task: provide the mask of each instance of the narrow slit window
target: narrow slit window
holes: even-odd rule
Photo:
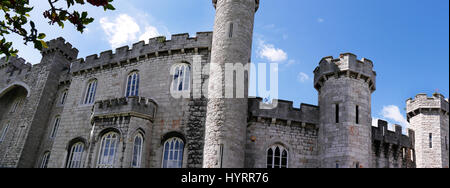
[[[336,104],[335,107],[335,119],[336,123],[339,123],[339,104]]]
[[[3,128],[2,133],[0,137],[0,142],[2,142],[5,138],[9,128],[10,124],[8,123],[9,124],[5,124],[7,125]]]
[[[234,24],[232,23],[230,23],[229,30],[229,38],[232,38],[233,36]]]
[[[433,144],[432,143],[433,139],[432,136],[433,136],[431,132],[429,135],[429,147],[432,148],[433,148]]]
[[[359,107],[357,104],[356,109],[356,124],[359,124]]]

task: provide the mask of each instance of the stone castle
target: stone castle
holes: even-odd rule
[[[372,126],[371,107],[371,95],[376,89],[376,74],[373,68],[373,62],[367,59],[358,60],[356,56],[350,53],[341,54],[338,58],[324,57],[315,70],[314,88],[319,92],[318,106],[301,103],[300,108],[293,108],[293,102],[275,99],[276,108],[268,108],[261,98],[248,97],[248,85],[245,85],[245,98],[223,98],[221,88],[225,87],[223,67],[228,62],[246,64],[250,62],[254,19],[259,6],[259,0],[213,0],[216,14],[213,32],[201,32],[192,37],[187,34],[172,35],[171,40],[160,37],[150,39],[149,43],[141,42],[134,44],[131,49],[127,46],[77,60],[78,50],[61,38],[49,41],[48,48],[42,50],[42,58],[40,63],[33,65],[20,58],[11,57],[7,62],[4,57],[0,62],[0,168],[417,168],[448,168],[449,162],[448,140],[449,128],[449,102],[440,93],[429,97],[423,93],[407,101],[407,118],[411,126],[405,136],[401,126],[395,125],[395,131],[389,130],[387,121],[379,120],[376,127]],[[191,97],[173,98],[172,92],[186,93]],[[204,69],[191,66],[196,57]],[[199,91],[203,97],[193,97],[193,91]],[[248,82],[248,73],[242,78]]]

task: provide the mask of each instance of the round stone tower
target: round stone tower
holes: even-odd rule
[[[215,22],[213,35],[208,93],[208,102],[205,133],[205,140],[203,168],[243,168],[245,156],[245,142],[247,122],[248,100],[248,73],[244,75],[243,79],[236,74],[236,83],[230,86],[229,81],[225,82],[227,77],[225,67],[229,65],[233,67],[237,65],[242,65],[245,67],[250,61],[251,55],[254,21],[254,17],[259,5],[259,0],[212,0],[216,11]],[[234,92],[235,89],[237,94],[232,97],[224,93]],[[240,92],[244,96],[238,96]]]
[[[320,164],[322,168],[351,168],[372,167],[371,160],[371,147],[372,143],[371,138],[372,123],[371,108],[371,95],[376,89],[375,82],[376,78],[376,74],[373,70],[373,63],[368,59],[357,60],[356,56],[347,52],[346,54],[341,54],[339,60],[332,57],[326,57],[322,59],[319,65],[314,71],[315,75],[314,85],[319,93],[320,121],[319,136]]]

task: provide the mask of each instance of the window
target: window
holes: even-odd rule
[[[64,91],[61,97],[60,105],[61,103],[61,105],[65,104],[65,103],[67,96],[67,91]]]
[[[432,140],[433,142],[432,137],[432,133],[430,133],[429,136],[429,147],[432,148],[433,148],[433,147]]]
[[[446,150],[448,150],[448,139],[446,135],[445,137],[445,142]]]
[[[167,140],[164,145],[163,158],[163,168],[182,168],[183,157],[184,147],[184,142],[179,138],[172,138],[168,140]]]
[[[93,104],[95,99],[96,90],[97,86],[97,80],[93,80],[89,82],[88,85],[86,92],[84,103],[85,104]]]
[[[335,119],[336,123],[339,123],[339,104],[336,104],[335,107]]]
[[[58,115],[55,119],[52,131],[50,135],[50,138],[55,138],[59,127],[60,122],[60,118]]]
[[[132,72],[132,73],[128,75],[127,81],[126,96],[126,97],[133,96],[138,96],[139,94],[139,76],[138,72]]]
[[[142,144],[143,142],[143,138],[141,134],[138,134],[134,139],[133,155],[132,162],[132,167],[135,168],[140,168],[141,166],[142,152],[143,148]]]
[[[336,163],[336,168],[340,168],[339,163]]]
[[[175,69],[172,86],[173,86],[173,91],[189,91],[190,89],[190,66],[187,64],[180,64],[175,67]]]
[[[229,38],[232,38],[233,36],[234,24],[232,23],[230,23],[229,28]]]
[[[5,127],[3,128],[2,133],[0,136],[0,142],[3,142],[6,137],[6,135],[8,131],[10,124],[11,123],[7,123]]]
[[[288,166],[288,151],[283,147],[279,145],[274,145],[276,146],[273,146],[267,150],[267,168],[287,168]]]
[[[97,168],[112,168],[114,167],[115,159],[119,142],[119,136],[116,132],[111,132],[104,135],[101,140],[100,150],[97,164]]]
[[[356,109],[356,124],[359,124],[359,107],[357,104]]]
[[[10,113],[15,113],[16,112],[18,107],[20,104],[22,100],[21,99],[17,99],[13,104],[12,109],[11,107]]]
[[[43,156],[41,161],[40,168],[47,168],[50,156],[50,152],[45,152]]]
[[[82,161],[84,149],[84,145],[82,142],[78,142],[72,146],[70,150],[68,162],[66,168],[82,168],[83,164],[83,159]]]

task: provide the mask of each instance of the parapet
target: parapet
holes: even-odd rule
[[[139,61],[140,59],[151,58],[168,55],[183,53],[198,53],[199,49],[205,49],[210,50],[212,43],[212,32],[198,32],[196,37],[190,38],[188,33],[172,35],[171,40],[167,40],[165,37],[160,37],[150,38],[148,45],[143,41],[133,44],[132,49],[127,46],[120,47],[116,49],[115,53],[111,50],[100,53],[100,57],[96,54],[89,56],[84,59],[78,59],[77,61],[73,62],[71,72],[75,74],[86,71],[93,70],[109,66],[126,63],[133,61]]]
[[[449,109],[449,104],[448,99],[446,99],[443,95],[439,93],[435,93],[430,97],[426,94],[420,94],[416,95],[414,99],[411,98],[406,101],[407,105],[407,109],[408,119],[420,113],[421,110],[440,110],[448,115]]]
[[[75,60],[77,57],[79,52],[78,49],[72,47],[72,45],[68,42],[66,42],[64,38],[60,37],[59,38],[48,41],[47,44],[48,48],[43,48],[41,51],[41,52],[43,56],[46,54],[53,52],[59,52],[63,54],[69,61]]]
[[[262,98],[249,98],[249,116],[252,118],[264,118],[277,120],[281,120],[289,122],[294,122],[310,124],[317,125],[319,124],[319,107],[317,106],[306,104],[301,104],[300,108],[295,108],[292,101],[278,100],[273,100],[271,105],[262,103]],[[276,108],[271,108],[274,104]]]
[[[396,145],[401,147],[402,148],[414,148],[414,144],[415,140],[414,139],[415,133],[412,129],[408,129],[408,135],[403,135],[403,133],[402,126],[398,125],[395,125],[395,132],[389,130],[388,127],[388,122],[383,120],[378,120],[377,125],[379,126],[377,127],[372,127],[372,139],[373,141],[377,141],[388,144]]]
[[[1,58],[0,61],[0,69],[7,68],[9,65],[9,70],[8,68],[7,73],[9,73],[12,71],[17,71],[17,70],[22,72],[31,70],[32,66],[32,64],[31,63],[27,63],[25,59],[18,57],[11,56],[8,61],[6,61],[6,57]]]
[[[314,71],[315,76],[314,83],[315,87],[319,92],[325,81],[332,77],[339,77],[344,76],[357,79],[361,79],[368,83],[373,93],[376,89],[376,73],[373,69],[373,63],[371,60],[364,58],[358,61],[356,55],[349,53],[342,53],[338,59],[335,59],[331,56],[326,57],[322,58],[318,67]]]
[[[123,116],[132,116],[150,120],[153,121],[156,115],[157,105],[155,101],[141,97],[130,97],[126,98],[119,98],[99,101],[95,102],[93,118],[95,119],[102,118],[114,117]]]

